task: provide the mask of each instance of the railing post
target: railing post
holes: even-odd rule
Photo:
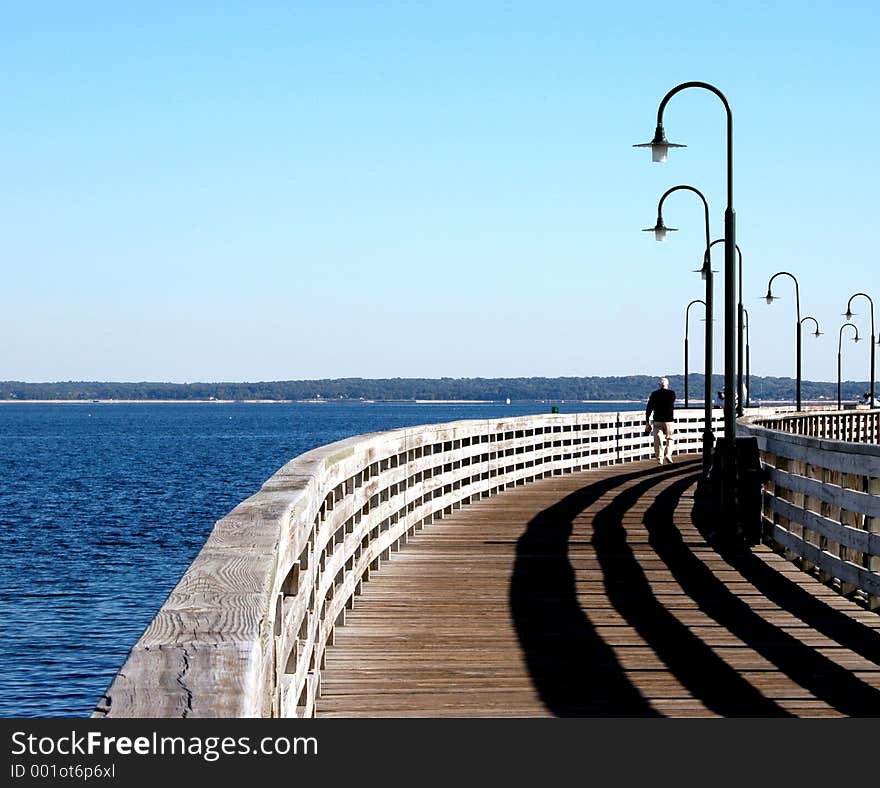
[[[865,477],[867,492],[874,496],[880,497],[880,478],[873,478]],[[880,517],[866,517],[865,527],[868,532],[874,534],[880,534]],[[867,567],[870,571],[880,573],[880,556],[876,555],[870,555],[867,561]],[[880,606],[880,596],[869,594],[867,600],[868,607],[872,610],[877,610]]]
[[[843,473],[841,477],[841,488],[852,490],[859,490],[862,486],[862,479],[855,474]],[[843,560],[861,564],[862,555],[852,548],[838,545],[838,556]],[[856,528],[860,528],[859,515],[844,508],[841,512],[840,521],[842,525]],[[857,590],[857,586],[848,582],[840,581],[840,593],[845,596]]]
[[[766,544],[772,544],[772,539],[769,537],[772,532],[772,526],[776,521],[777,515],[773,514],[768,515],[766,507],[766,500],[777,495],[776,483],[771,479],[765,484],[765,505],[762,510],[762,541]],[[768,451],[761,452],[761,459],[765,468],[777,468],[779,465],[779,461],[776,455]]]
[[[819,533],[805,526],[803,529],[803,537],[806,542],[821,550],[822,537]],[[816,498],[805,494],[800,496],[803,511],[813,511],[818,512],[821,508],[820,501]],[[808,462],[802,463],[802,471],[805,478],[812,479],[821,479],[823,475],[822,469],[815,466]],[[804,561],[804,569],[813,569],[814,565],[811,562]]]
[[[619,464],[621,460],[621,421],[619,411],[616,415],[616,419],[615,426],[616,424],[615,434],[616,464]]]
[[[822,502],[820,506],[820,514],[830,519],[839,521],[840,513],[840,508],[831,503]],[[824,484],[835,484],[834,473],[832,470],[822,468],[819,477]],[[818,542],[819,550],[831,552],[829,546],[830,542],[826,536],[820,536]],[[830,574],[824,570],[820,570],[820,580],[825,583],[830,582],[831,578]]]

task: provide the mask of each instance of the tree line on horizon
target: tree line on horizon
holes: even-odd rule
[[[159,382],[0,382],[0,400],[190,400],[365,400],[388,401],[437,400],[552,400],[629,400],[644,401],[657,386],[657,375],[618,376],[499,378],[388,378],[376,379],[352,378],[258,382],[175,383]],[[793,378],[751,376],[751,400],[794,400],[796,383]],[[837,401],[837,383],[803,380],[802,395],[805,400],[827,399]],[[860,400],[869,387],[868,382],[846,381],[842,387],[844,401]],[[703,400],[704,376],[696,373],[689,376],[689,396],[692,401]],[[669,375],[670,387],[676,391],[679,403],[684,399],[683,375]],[[712,375],[712,392],[723,390],[723,377]]]

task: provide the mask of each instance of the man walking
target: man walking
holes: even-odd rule
[[[675,392],[669,388],[669,380],[664,377],[659,379],[659,388],[651,393],[646,407],[646,434],[651,433],[651,416],[654,415],[654,449],[656,458],[661,465],[666,461],[673,462],[672,455],[674,428],[674,417],[673,410],[676,397]]]

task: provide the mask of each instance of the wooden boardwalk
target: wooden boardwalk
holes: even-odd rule
[[[372,577],[327,651],[318,717],[507,717],[880,716],[880,617],[844,599],[765,547],[723,555],[715,551],[692,522],[691,507],[700,464],[691,456],[668,466],[640,463],[545,479],[466,506],[419,532]]]

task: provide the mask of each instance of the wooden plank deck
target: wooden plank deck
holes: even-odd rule
[[[469,505],[420,531],[373,576],[326,652],[318,717],[507,717],[880,716],[880,617],[836,594],[765,547],[722,556],[708,544],[690,518],[699,460],[689,457],[667,466],[640,463],[545,479]]]

